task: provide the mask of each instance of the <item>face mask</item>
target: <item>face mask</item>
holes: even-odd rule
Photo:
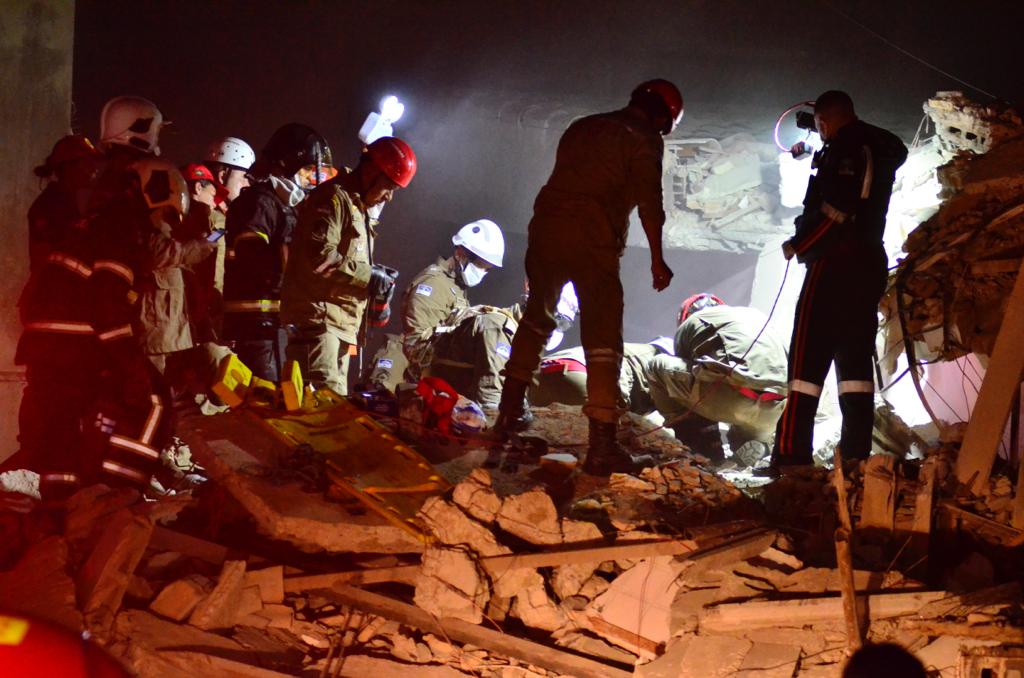
[[[463,266],[461,275],[464,283],[468,287],[474,287],[480,283],[487,273],[486,269],[477,266],[473,263],[468,263]]]

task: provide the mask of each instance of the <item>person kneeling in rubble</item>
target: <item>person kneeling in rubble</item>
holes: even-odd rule
[[[744,465],[753,465],[768,454],[772,435],[785,403],[787,384],[787,355],[784,340],[766,325],[767,317],[757,309],[727,305],[714,295],[703,293],[686,298],[681,307],[675,339],[675,355],[659,355],[648,361],[647,368],[650,396],[656,408],[680,439],[714,460],[722,460],[723,455],[718,423],[729,424],[727,436],[736,460]]]
[[[435,330],[430,340],[431,356],[427,374],[444,379],[461,394],[479,403],[492,420],[499,405],[504,381],[504,369],[511,351],[511,341],[522,317],[522,305],[516,304],[509,308],[499,308],[488,306],[474,306],[454,312],[446,322]],[[559,328],[548,342],[548,350],[555,347],[575,319],[578,309],[578,304],[572,283],[567,283],[563,288],[556,312],[556,320]]]

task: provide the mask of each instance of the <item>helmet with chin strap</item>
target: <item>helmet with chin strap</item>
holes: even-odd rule
[[[500,268],[503,264],[505,245],[503,234],[500,227],[493,221],[486,219],[481,219],[465,225],[452,237],[452,244],[460,246],[491,265]]]
[[[724,302],[716,296],[710,293],[702,292],[689,297],[682,302],[677,320],[677,324],[682,324],[685,320],[698,311],[715,306],[724,305]]]

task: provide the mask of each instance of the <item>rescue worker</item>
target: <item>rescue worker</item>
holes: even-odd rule
[[[502,267],[505,247],[502,231],[496,223],[486,218],[463,225],[451,238],[454,249],[451,257],[439,259],[415,276],[405,290],[402,305],[402,336],[388,340],[373,360],[373,370],[368,379],[369,384],[380,385],[392,392],[403,381],[414,383],[418,381],[424,368],[430,363],[430,345],[433,332],[457,311],[469,307],[468,289],[479,284],[490,270]]]
[[[787,261],[794,256],[808,267],[796,310],[789,360],[789,398],[778,424],[772,462],[774,472],[789,466],[812,464],[812,437],[815,414],[828,368],[835,360],[843,425],[839,444],[846,459],[864,459],[870,455],[874,412],[874,383],[872,360],[878,323],[876,310],[887,281],[887,258],[883,245],[885,220],[896,171],[906,159],[907,148],[893,133],[858,120],[850,95],[835,90],[823,93],[813,105],[817,131],[826,145],[814,155],[813,165],[818,171],[809,181],[802,214],[796,219],[796,233],[782,247]]]
[[[553,173],[538,195],[530,224],[526,268],[531,291],[506,369],[506,378],[497,427],[499,431],[519,430],[525,425],[524,396],[540,361],[540,355],[555,327],[554,311],[562,286],[573,281],[580,301],[582,341],[588,362],[588,400],[584,410],[590,421],[589,453],[584,468],[600,472],[605,461],[618,458],[617,424],[620,413],[617,384],[622,356],[623,291],[619,275],[619,260],[624,250],[630,211],[636,206],[650,247],[653,287],[660,291],[668,286],[673,275],[662,255],[662,228],[665,218],[662,193],[662,136],[671,133],[683,115],[683,99],[678,89],[666,80],[651,80],[634,89],[628,107],[617,111],[589,116],[573,123],[560,139]]]
[[[125,181],[134,181],[129,177],[136,175],[127,171],[128,166],[145,156],[156,156],[160,154],[159,135],[164,123],[163,115],[154,103],[144,98],[135,96],[120,96],[107,101],[101,112],[99,149],[103,152],[102,167],[89,200],[89,214],[97,214],[112,199],[126,199],[137,204],[137,191],[125,186]]]
[[[682,304],[674,345],[674,355],[659,355],[646,364],[650,395],[655,407],[680,439],[715,461],[724,461],[719,423],[728,424],[727,438],[737,460],[744,465],[752,465],[768,454],[768,445],[786,399],[786,352],[784,340],[767,325],[768,318],[757,309],[727,305],[714,295],[702,293],[687,298]]]
[[[350,351],[360,344],[370,291],[375,287],[374,276],[383,274],[373,266],[373,244],[376,234],[367,212],[370,208],[388,203],[395,191],[408,186],[417,170],[416,156],[408,143],[393,137],[382,137],[365,147],[355,170],[343,172],[314,190],[301,212],[282,290],[281,320],[294,328],[288,344],[288,360],[297,360],[305,380],[319,386],[326,386],[345,396],[348,390],[347,376]]]
[[[208,243],[214,254],[182,269],[186,292],[186,303],[193,343],[217,342],[220,335],[219,329],[222,300],[217,284],[217,267],[225,250],[223,240],[224,231],[223,227],[224,215],[217,207],[218,184],[213,174],[205,165],[191,164],[184,168],[183,173],[190,199],[188,213],[172,228],[174,239],[193,247],[200,241]]]
[[[217,205],[229,206],[250,183],[248,174],[256,159],[255,153],[249,144],[240,138],[232,137],[226,137],[213,141],[209,146],[203,163],[212,173],[218,189]]]
[[[281,287],[288,256],[288,250],[297,218],[297,207],[314,183],[320,166],[331,163],[331,151],[324,138],[307,126],[291,122],[279,128],[271,137],[251,171],[256,182],[244,189],[232,203],[227,215],[227,254],[224,289],[224,336],[232,342],[239,357],[258,377],[274,382],[279,381],[284,359],[286,333],[280,322]]]
[[[101,155],[88,139],[81,135],[68,135],[58,141],[42,165],[35,168],[34,173],[42,179],[50,180],[41,194],[36,199],[28,211],[29,231],[29,252],[30,270],[35,270],[46,261],[48,254],[74,229],[84,229],[85,201],[98,169],[98,165]]]

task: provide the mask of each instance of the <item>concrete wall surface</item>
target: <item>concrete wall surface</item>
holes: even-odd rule
[[[0,301],[3,311],[0,315],[0,461],[17,450],[17,413],[22,387],[21,371],[13,365],[14,352],[20,332],[16,304],[28,273],[26,213],[42,187],[31,170],[45,159],[56,140],[70,130],[72,63],[75,4],[73,0],[3,0],[0,5],[0,94],[0,207]]]

